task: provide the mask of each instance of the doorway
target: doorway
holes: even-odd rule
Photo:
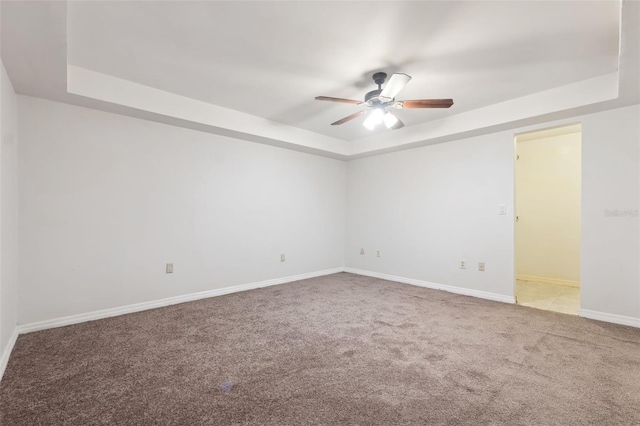
[[[577,315],[580,308],[580,241],[581,233],[580,216],[581,194],[581,124],[565,126],[516,135],[515,140],[516,159],[515,164],[515,260],[516,282],[515,287],[516,303],[530,307]]]

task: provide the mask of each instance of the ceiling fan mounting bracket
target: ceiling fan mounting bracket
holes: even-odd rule
[[[376,72],[372,77],[376,85],[377,84],[378,86],[379,91],[381,88],[381,86],[385,81],[387,77],[387,74],[384,72]]]

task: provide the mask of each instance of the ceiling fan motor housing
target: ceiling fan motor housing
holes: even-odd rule
[[[366,94],[364,98],[364,102],[370,106],[383,105],[393,101],[393,99],[385,98],[380,98],[380,94],[382,93],[382,87],[388,75],[384,72],[376,72],[372,77],[376,85],[378,85],[378,89],[371,91]]]
[[[378,90],[374,90],[367,93],[364,98],[365,102],[371,104],[376,102],[377,100],[379,103],[378,97],[382,91],[382,89],[376,89]]]

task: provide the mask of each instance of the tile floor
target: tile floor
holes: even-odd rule
[[[567,314],[578,315],[580,306],[580,289],[566,286],[528,281],[516,280],[516,291],[517,303],[521,305],[541,309],[559,312]]]

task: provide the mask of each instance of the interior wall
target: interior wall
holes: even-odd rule
[[[0,79],[0,96],[1,100],[0,109],[0,359],[5,352],[16,330],[17,318],[17,252],[18,248],[17,233],[17,210],[18,206],[17,193],[17,148],[16,95],[2,63]]]
[[[509,296],[514,296],[514,214],[513,210],[514,176],[514,134],[536,130],[528,127],[351,161],[348,165],[348,187],[346,256],[347,266],[368,271]],[[581,293],[582,314],[600,313],[600,319],[619,320],[640,325],[640,233],[638,221],[640,169],[638,162],[640,141],[640,105],[632,106],[583,116],[571,120],[582,122]],[[506,204],[506,216],[499,216],[498,210],[501,203]],[[479,272],[476,265],[481,261],[485,262],[485,272]],[[544,127],[567,124],[567,122],[546,123]],[[459,269],[461,259],[467,262],[467,269]],[[365,255],[359,255],[361,247],[365,249]]]
[[[349,267],[512,297],[514,272],[514,134],[534,130],[529,127],[362,159],[343,162],[18,95],[20,144],[20,324],[200,291],[342,266],[344,259]],[[640,319],[640,231],[638,221],[640,182],[640,107],[636,105],[576,118],[582,123],[582,234],[581,251],[582,309],[591,312]],[[176,274],[163,274],[166,261],[175,263]],[[485,262],[485,272],[478,271],[477,262]],[[286,252],[288,261],[279,263],[279,255]],[[506,205],[506,215],[499,215],[500,204]],[[460,260],[466,261],[466,269],[459,269]]]
[[[346,162],[340,161],[35,98],[18,96],[18,125],[21,136],[19,160],[20,265],[19,324],[24,324],[191,293],[342,267],[344,260]],[[174,274],[164,273],[167,262],[174,263]],[[282,253],[286,254],[286,262],[279,260]]]
[[[582,141],[583,169],[582,178],[581,307],[586,310],[603,312],[618,315],[640,318],[640,211],[640,162],[640,105],[628,107],[585,116],[582,122]],[[635,325],[640,326],[640,321]]]
[[[516,153],[518,157],[516,164],[516,214],[519,219],[516,224],[516,276],[523,279],[559,281],[569,285],[579,286],[580,278],[580,240],[581,152],[581,133],[574,133],[523,141],[516,138]]]
[[[512,132],[502,132],[351,161],[348,168],[348,201],[346,254],[347,266],[352,268],[500,295],[513,298],[514,261],[513,246],[513,167],[514,145]],[[505,206],[507,215],[500,215],[500,204]],[[480,262],[485,264],[485,272],[477,270]],[[466,261],[466,269],[460,269],[460,261]],[[359,254],[364,247],[364,255]]]

